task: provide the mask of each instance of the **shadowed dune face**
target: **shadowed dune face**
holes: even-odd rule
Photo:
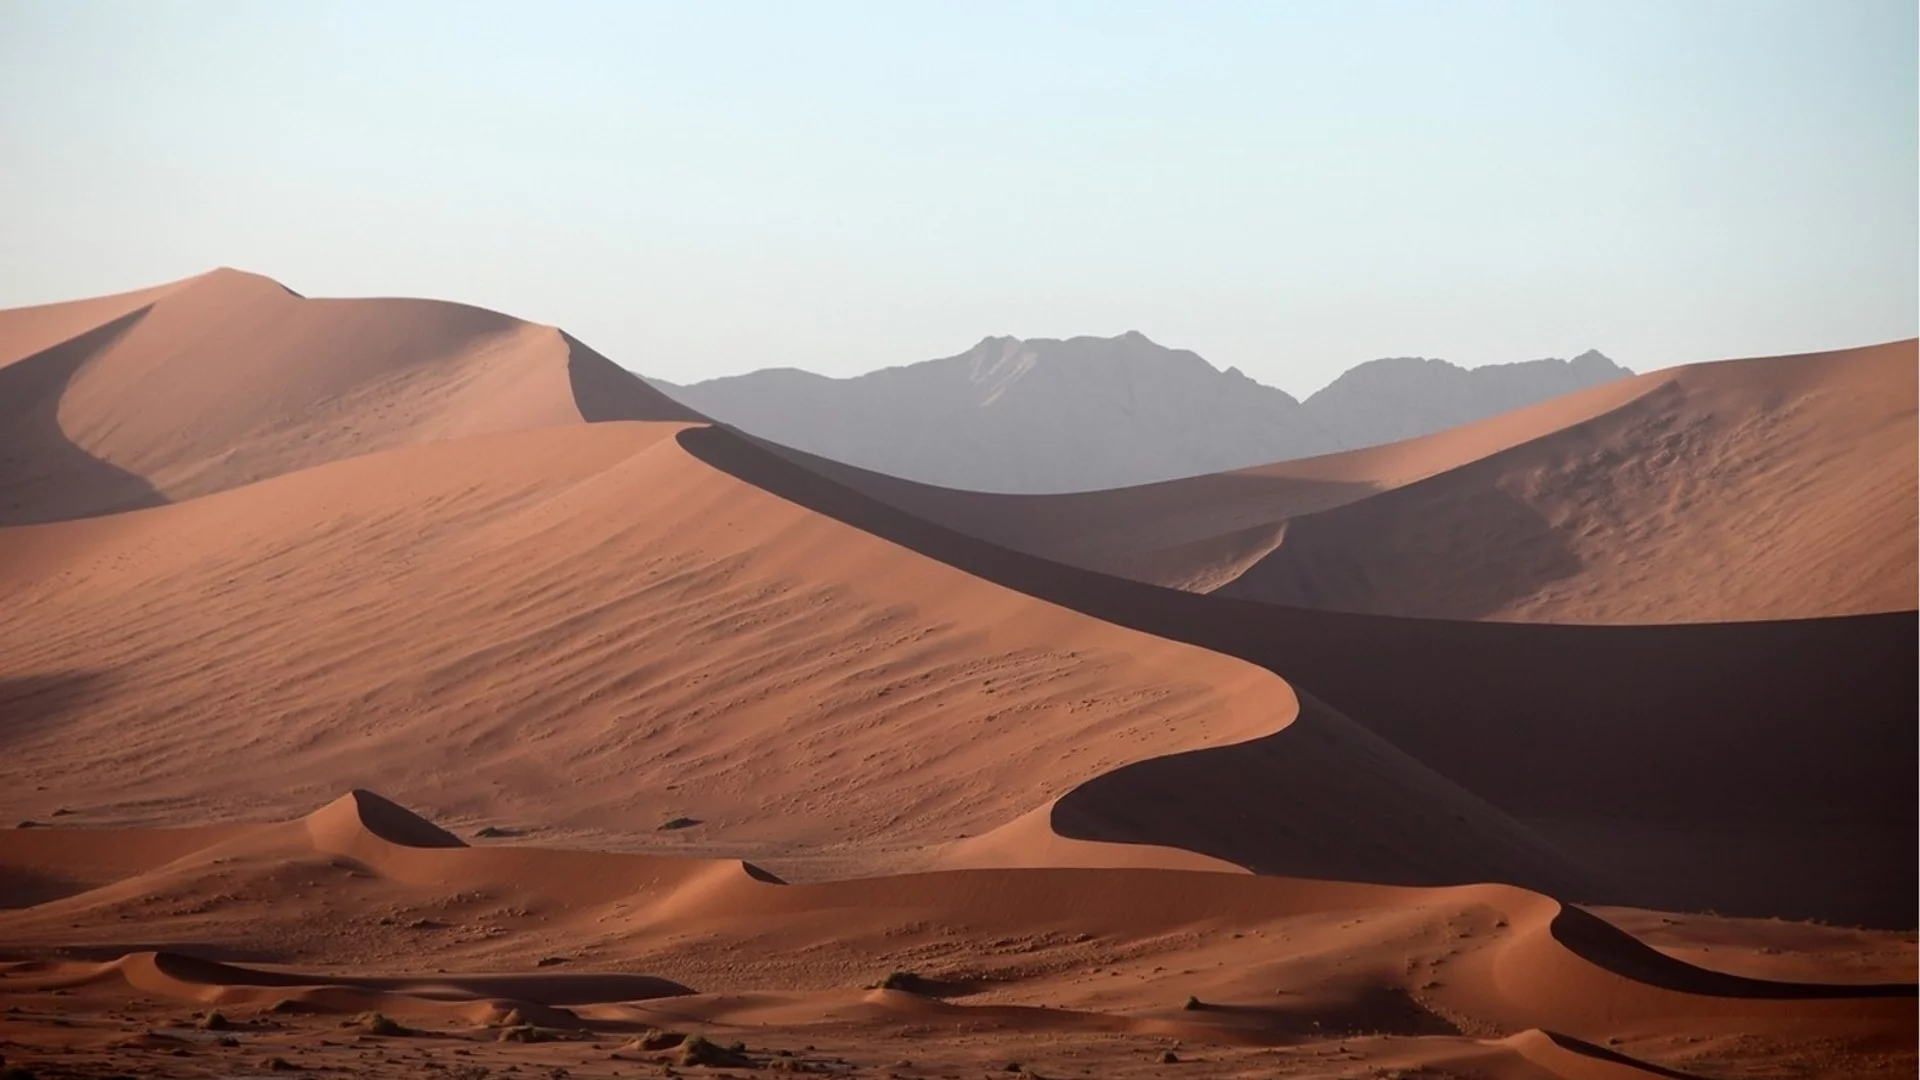
[[[1430,477],[1552,433],[1618,407],[1649,391],[1651,382],[1625,379],[1476,423],[1395,444],[1134,487],[1054,495],[1011,495],[952,490],[887,476],[762,441],[766,449],[915,516],[1026,554],[1134,580],[1202,593],[1221,588],[1275,548],[1289,520],[1342,506]]]
[[[269,1044],[291,1025],[338,1032],[341,1018],[374,1009],[484,1057],[500,1026],[529,1023],[595,1037],[654,1028],[753,1027],[753,1045],[813,1042],[857,1031],[863,1041],[916,1024],[915,1059],[952,1053],[940,1032],[988,1022],[1003,1058],[1010,1040],[1088,1033],[1182,1039],[1183,1055],[1216,1060],[1225,1047],[1310,1047],[1340,1040],[1342,1066],[1431,1067],[1518,1050],[1555,1068],[1497,1076],[1569,1075],[1559,1054],[1655,1074],[1703,1037],[1813,1041],[1827,1065],[1882,1075],[1902,1061],[1875,1048],[1913,1033],[1911,982],[1811,983],[1738,976],[1666,957],[1586,912],[1513,887],[1402,888],[1160,870],[969,870],[801,885],[767,883],[726,862],[519,848],[445,847],[436,826],[377,796],[358,791],[291,823],[233,829],[199,849],[169,832],[93,830],[69,838],[69,857],[122,864],[91,888],[34,908],[0,913],[0,933],[53,946],[114,930],[129,910],[144,910],[154,945],[101,961],[38,960],[0,965],[0,996],[31,1002],[57,992],[74,1005],[155,998],[219,1009],[237,1029]],[[308,972],[319,957],[354,966],[397,949],[444,970],[427,975]],[[212,959],[233,937],[277,943],[278,968]],[[926,976],[902,980],[915,989],[862,989],[864,979],[907,958]],[[0,867],[16,862],[39,838],[0,833]],[[569,963],[530,972],[540,954],[592,958],[597,971]],[[368,918],[379,911],[433,914],[423,926]],[[167,861],[124,862],[123,851],[164,845]],[[487,923],[498,933],[447,933],[460,921]],[[323,857],[346,848],[363,853],[349,863]],[[9,1029],[30,1035],[31,1015]]]
[[[1289,522],[1284,542],[1222,589],[1222,594],[1296,606],[1433,618],[1571,622],[1688,622],[1821,616],[1912,609],[1920,581],[1915,577],[1917,455],[1915,342],[1845,352],[1703,365],[1648,376],[1658,387],[1611,412],[1415,484]]]
[[[1338,864],[1358,880],[1435,883],[1499,878],[1559,889],[1580,875],[1498,812],[1341,720],[1290,735],[1298,703],[1282,679],[1238,660],[1126,630],[989,583],[750,485],[689,455],[676,438],[710,430],[679,425],[605,424],[586,429],[525,432],[376,454],[134,516],[0,532],[0,565],[13,569],[18,602],[0,617],[0,654],[23,673],[82,660],[116,670],[112,691],[61,732],[22,738],[6,766],[17,775],[75,778],[47,795],[16,789],[11,800],[78,799],[110,775],[122,806],[203,816],[231,806],[272,807],[360,779],[408,790],[447,813],[540,821],[600,843],[748,855],[804,873],[924,866],[950,842],[987,833],[1129,763],[1205,748],[1278,827],[1215,849],[1232,825],[1204,806],[1218,789],[1153,791],[1157,827],[1140,834],[1096,830],[1085,838],[1209,854],[1268,872],[1315,873],[1363,821],[1366,836]],[[1261,764],[1309,763],[1322,777],[1293,791],[1264,783]],[[127,751],[84,772],[60,764],[111,731]],[[1374,803],[1359,815],[1325,781],[1339,775],[1363,784]],[[1065,807],[1079,821],[1116,821],[1092,794]],[[193,748],[218,743],[233,770],[208,775]],[[148,598],[133,619],[118,600],[131,592]],[[658,825],[680,816],[699,825],[661,834]],[[93,798],[96,820],[126,814]],[[1264,748],[1276,731],[1298,756]]]
[[[0,369],[95,329],[142,310],[187,283],[177,282],[146,289],[93,298],[20,308],[0,309]]]
[[[144,306],[0,368],[0,526],[79,517],[156,505],[165,501],[146,479],[92,455],[70,440],[59,425],[60,400],[81,368],[132,330],[146,314]]]
[[[1299,607],[1431,618],[1594,623],[1702,622],[1794,618],[1909,610],[1920,587],[1912,556],[1920,537],[1912,493],[1920,480],[1915,341],[1838,352],[1703,364],[1626,379],[1435,435],[1365,450],[1132,488],[1064,495],[1012,496],[953,491],[899,480],[780,448],[768,448],[918,517],[1052,561],[1159,585]]]
[[[1913,924],[1915,730],[1911,719],[1917,621],[1912,613],[1789,622],[1627,627],[1447,623],[1318,612],[1157,589],[1006,552],[818,478],[795,462],[723,430],[699,428],[679,435],[695,456],[776,494],[1003,585],[1112,622],[1237,656],[1276,672],[1534,831],[1613,890],[1589,899],[1647,906],[1822,918],[1902,928]]]
[[[1850,537],[1890,531],[1888,448],[1911,435],[1911,395],[1882,354],[1713,368],[1616,386],[1416,442],[1146,489],[1047,499],[970,496],[875,478],[703,423],[564,333],[454,304],[305,300],[263,279],[223,271],[154,291],[0,317],[0,486],[19,522],[0,526],[0,811],[47,826],[0,831],[0,982],[10,1045],[112,1073],[140,1054],[232,1049],[167,1030],[186,1001],[242,1015],[231,1039],[343,1075],[413,1076],[439,1061],[384,1051],[392,1020],[339,1039],[339,1018],[383,1010],[474,1064],[601,1076],[660,1055],[598,1039],[666,1027],[872,1049],[910,1033],[920,1076],[974,1073],[1048,1046],[1092,1076],[1154,1076],[1167,1039],[1204,1046],[1195,1075],[1439,1070],[1505,1078],[1742,1075],[1756,1064],[1805,1075],[1910,1076],[1914,1024],[1911,935],[1627,911],[1632,935],[1562,899],[1913,925],[1916,614],[1692,625],[1568,626],[1386,618],[1161,588],[1086,568],[1228,593],[1324,555],[1305,577],[1328,605],[1368,590],[1507,613],[1598,572],[1592,546],[1676,477],[1724,471],[1733,492],[1816,489],[1831,530],[1781,516],[1808,565],[1869,557]],[[1870,415],[1860,439],[1817,454],[1821,423]],[[1752,510],[1723,491],[1685,489],[1724,523]],[[498,844],[514,836],[647,851],[631,854]],[[1684,507],[1645,517],[1664,544],[1683,534]],[[1394,539],[1416,510],[1429,540]],[[287,819],[276,825],[115,826]],[[760,1044],[733,1067],[776,1065]]]
[[[1482,881],[1527,881],[1560,895],[1590,895],[1609,887],[1590,880],[1542,839],[1319,702],[1305,698],[1299,718],[1280,732],[1247,744],[1193,750],[1144,760],[1095,777],[1064,795],[1052,808],[1050,826],[1063,837],[1106,843],[1153,844],[1200,853],[1260,873],[1336,880],[1435,885]],[[1338,825],[1302,812],[1301,807],[1339,807]],[[1464,832],[1486,838],[1469,849],[1453,839]],[[1382,863],[1395,869],[1383,876]]]

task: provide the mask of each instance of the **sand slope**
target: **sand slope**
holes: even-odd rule
[[[458,304],[416,300],[307,300],[264,277],[222,270],[142,293],[0,313],[0,382],[0,523],[57,520],[189,498],[345,457],[424,441],[601,419],[698,419],[560,331]]]
[[[1629,378],[1469,425],[1398,443],[1142,486],[1056,495],[1011,495],[964,491],[914,483],[764,442],[768,448],[911,514],[1013,549],[1063,563],[1154,584],[1203,592],[1225,585],[1274,548],[1288,519],[1343,505],[1426,478],[1548,434],[1614,408],[1647,391],[1647,386]]]
[[[845,485],[829,484],[792,456],[714,429],[692,428],[678,436],[697,456],[757,486],[987,579],[1112,622],[1245,659],[1284,676],[1299,695],[1337,704],[1339,713],[1514,817],[1622,892],[1583,896],[1634,905],[1837,919],[1890,927],[1913,925],[1915,727],[1911,721],[1917,620],[1912,612],[1851,618],[1663,626],[1563,626],[1418,620],[1315,611],[1155,588],[1012,552],[913,516]],[[1083,839],[1123,839],[1125,832],[1082,834]],[[1134,768],[1157,773],[1182,759]],[[1212,806],[1231,801],[1215,787]]]
[[[1531,627],[1373,619],[1160,590],[984,544],[901,508],[917,491],[686,421],[582,424],[646,410],[652,393],[608,363],[581,365],[571,338],[452,304],[298,300],[264,279],[217,273],[162,293],[75,370],[108,397],[92,414],[73,386],[51,399],[63,413],[114,415],[110,363],[145,357],[187,372],[218,369],[191,324],[272,346],[258,376],[282,389],[212,406],[211,416],[304,414],[315,389],[344,387],[352,422],[313,426],[305,443],[234,421],[258,461],[293,445],[326,462],[168,507],[0,531],[0,701],[7,710],[4,812],[43,819],[66,804],[98,823],[218,821],[284,811],[294,802],[360,783],[410,791],[438,816],[614,845],[763,858],[805,876],[930,864],[1144,863],[1412,883],[1511,880],[1603,902],[1911,924],[1912,617],[1667,628]],[[1647,388],[1620,383],[1467,430],[1278,469],[1241,505],[1160,489],[1161,507],[1223,505],[1222,525],[1265,498],[1346,497],[1357,488],[1413,490],[1611,418],[1651,400]],[[356,334],[431,344],[470,324],[554,347],[452,350],[447,361],[364,357]],[[137,474],[101,470],[65,474],[56,493],[98,506]],[[149,440],[161,457],[221,459],[227,428],[209,423],[206,439]],[[447,438],[485,419],[528,430]],[[166,314],[176,332],[141,339]]]
[[[956,491],[916,484],[785,450],[788,457],[915,515],[1042,558],[1154,584],[1304,607],[1433,618],[1628,623],[1798,618],[1913,609],[1920,586],[1913,555],[1920,538],[1911,494],[1920,480],[1915,341],[1838,352],[1696,365],[1621,380],[1435,435],[1365,450],[1138,487],[1064,495],[1014,496]]]
[[[1277,547],[1220,590],[1223,594],[1293,605],[1423,617],[1568,622],[1703,622],[1911,610],[1917,597],[1915,484],[1920,481],[1915,341],[1840,352],[1701,365],[1639,377],[1650,388],[1621,408],[1413,485],[1289,522]]]
[[[1663,544],[1750,526],[1753,492],[1797,491],[1827,519],[1779,512],[1785,547],[1855,605],[1867,594],[1832,558],[1890,551],[1895,445],[1912,435],[1911,344],[1810,361],[1747,362],[1620,386],[1396,447],[1066,503],[967,498],[834,466],[700,422],[560,332],[454,304],[302,300],[266,280],[224,271],[144,293],[0,315],[0,592],[0,811],[24,822],[0,838],[0,991],[9,1006],[7,1055],[64,1070],[229,1075],[267,1050],[348,1075],[417,1076],[449,1062],[596,1078],[660,1067],[660,1054],[615,1039],[669,1026],[749,1041],[748,1062],[931,1077],[993,1072],[1151,1076],[1176,1049],[1183,1075],[1446,1073],[1514,1078],[1727,1075],[1761,1066],[1812,1075],[1912,1074],[1912,936],[1626,910],[1633,937],[1567,899],[1913,926],[1915,614],[1623,627],[1406,619],[1231,597],[1315,551],[1399,560],[1383,530],[1338,531],[1386,505],[1483,526],[1489,549],[1538,539],[1475,501],[1554,462],[1580,464],[1532,493],[1578,522],[1596,506],[1648,506],[1676,474],[1705,513],[1641,514]],[[1798,603],[1776,558],[1773,581],[1729,589],[1734,604]],[[1395,592],[1424,603],[1478,577],[1466,566]],[[231,1036],[180,1019],[186,1002],[244,1014]],[[367,1009],[428,1031],[410,1038],[339,1023]],[[1071,558],[1220,593],[1181,592],[1056,561]],[[1630,598],[1671,586],[1593,563]],[[419,816],[365,789],[404,792]]]
[[[1496,886],[1414,889],[1158,870],[982,870],[789,886],[739,863],[519,848],[453,846],[443,832],[379,797],[358,791],[291,823],[256,827],[99,888],[0,916],[0,932],[13,940],[98,942],[138,910],[147,947],[90,961],[26,962],[0,967],[0,995],[30,1003],[47,994],[157,998],[279,1020],[240,1029],[262,1043],[323,1052],[297,1039],[299,1016],[335,1017],[373,1008],[480,1049],[503,1021],[615,1035],[658,1025],[746,1031],[751,1042],[893,1039],[917,1030],[916,1056],[967,1053],[963,1033],[983,1025],[1040,1053],[1094,1034],[1119,1047],[1157,1039],[1318,1057],[1339,1044],[1337,1068],[1478,1066],[1501,1076],[1637,1076],[1761,1046],[1804,1047],[1863,1076],[1885,1047],[1914,1035],[1911,982],[1840,985],[1750,979],[1670,959],[1587,913],[1523,890]],[[152,833],[70,832],[73,848],[114,847]],[[890,967],[916,971],[911,990],[861,990],[862,983]],[[0,834],[0,859],[14,859],[15,834]],[[399,957],[415,970],[375,974]],[[566,962],[535,973],[542,953]]]
[[[440,816],[593,837],[596,843],[752,854],[783,872],[925,864],[943,844],[995,829],[1128,764],[1205,749],[1242,803],[1155,793],[1144,816],[1129,773],[1073,800],[1072,813],[1107,832],[1260,870],[1425,883],[1498,879],[1567,888],[1581,876],[1547,846],[1479,800],[1324,708],[1298,726],[1296,697],[1280,677],[1238,660],[1124,629],[989,583],[742,482],[685,451],[677,424],[611,423],[471,438],[361,456],[181,504],[88,520],[0,530],[0,584],[14,599],[0,616],[0,701],[17,720],[4,733],[0,812],[42,818],[59,804],[84,809],[86,822],[208,821],[278,812],[317,793],[358,783],[408,789]],[[661,834],[658,825],[684,815],[700,825]]]

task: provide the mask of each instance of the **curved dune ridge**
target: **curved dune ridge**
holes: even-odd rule
[[[1387,744],[1492,804],[1558,849],[1590,876],[1583,898],[1643,906],[1831,919],[1887,927],[1912,926],[1916,732],[1911,720],[1916,638],[1914,613],[1831,619],[1660,626],[1561,626],[1417,620],[1314,611],[1161,589],[1015,553],[911,515],[846,485],[832,484],[778,449],[714,428],[688,428],[675,437],[701,460],[788,500],[994,582],[1101,619],[1237,657],[1283,675],[1297,692],[1331,703]],[[1163,794],[1184,782],[1208,795],[1187,805],[1217,823],[1214,833],[1244,837],[1243,814],[1274,795],[1260,774],[1206,770],[1208,755],[1182,753],[1142,762],[1090,786],[1137,807],[1141,780]],[[1109,814],[1077,839],[1140,841],[1160,833],[1165,815]]]
[[[1008,496],[933,488],[784,450],[784,455],[925,519],[1043,558],[1150,583],[1301,607],[1418,617],[1545,622],[1644,623],[1799,618],[1912,609],[1920,583],[1915,572],[1916,524],[1916,343],[1909,340],[1859,350],[1692,365],[1621,380],[1456,429],[1381,447],[1139,487],[1068,495]]]
[[[73,518],[191,498],[346,457],[424,441],[605,419],[696,420],[700,417],[659,394],[561,331],[463,305],[423,300],[310,300],[257,275],[223,270],[123,297],[0,313],[0,379],[0,525]]]
[[[1909,983],[1813,984],[1741,978],[1667,958],[1583,911],[1511,886],[1405,888],[1160,870],[972,870],[800,885],[702,860],[460,845],[445,831],[370,793],[354,792],[285,825],[260,826],[60,901],[0,914],[0,930],[11,939],[84,939],[139,909],[151,947],[104,960],[0,964],[0,994],[137,994],[271,1016],[384,1012],[409,1023],[458,1030],[506,1021],[609,1032],[688,1023],[804,1029],[819,1024],[990,1023],[1016,1031],[1168,1036],[1256,1047],[1290,1046],[1328,1034],[1375,1040],[1365,1053],[1385,1063],[1468,1062],[1513,1052],[1554,1074],[1586,1060],[1663,1075],[1632,1051],[1663,1046],[1674,1032],[1826,1037],[1870,1024],[1912,1037],[1915,987]],[[334,966],[376,962],[398,944],[419,962],[458,967],[460,974],[372,976],[346,970],[302,971],[321,954]],[[926,968],[909,990],[856,991],[856,977],[891,957],[912,956]],[[71,832],[69,847],[122,850],[151,832]],[[530,969],[534,951],[591,959],[545,973],[488,974],[489,969]],[[1025,943],[1010,966],[980,963],[1009,934]],[[181,952],[172,941],[193,941],[196,952],[253,949],[251,964]],[[432,913],[418,925],[365,919],[374,910]],[[0,833],[1,860],[33,837]],[[614,965],[661,974],[600,973]]]
[[[558,371],[547,352],[504,352],[481,384],[441,380],[435,408],[324,443],[333,461],[177,505],[0,532],[0,577],[14,601],[0,618],[0,698],[10,715],[8,767],[22,777],[0,800],[23,817],[84,800],[94,822],[208,821],[281,812],[321,792],[365,783],[417,792],[440,815],[606,844],[753,857],[805,876],[946,864],[1147,863],[1417,884],[1505,880],[1599,901],[1911,924],[1901,860],[1872,853],[1910,849],[1910,620],[1603,631],[1370,621],[1156,590],[979,543],[864,494],[874,481],[693,421],[594,423],[650,402],[638,380],[603,361],[543,427],[455,439],[435,437],[439,419],[531,414],[513,388]],[[260,366],[286,388],[346,384],[370,362],[334,355],[375,312],[383,334],[430,341],[448,321],[534,332],[504,316],[419,301],[301,301],[264,279],[220,273],[167,289],[150,310],[188,298],[217,313],[300,312],[293,340]],[[1473,428],[1297,467],[1319,481],[1387,483],[1449,459],[1532,445],[1571,414],[1606,418],[1640,392],[1613,386]],[[1803,719],[1827,709],[1837,679],[1848,707],[1814,726]],[[211,363],[186,348],[168,361],[187,369]],[[234,768],[214,774],[202,767],[209,746]],[[439,368],[385,356],[387,367]]]
[[[1911,940],[1741,920],[1636,922],[1656,950],[1566,900],[1912,926],[1914,613],[1689,625],[1575,626],[1407,619],[1241,597],[1322,550],[1362,569],[1298,569],[1311,582],[1391,582],[1403,556],[1357,523],[1388,511],[1488,525],[1488,550],[1523,536],[1475,500],[1530,476],[1532,505],[1595,545],[1683,473],[1688,504],[1642,518],[1660,544],[1750,526],[1752,492],[1800,490],[1832,528],[1783,513],[1780,545],[1752,557],[1783,580],[1792,555],[1855,606],[1874,592],[1849,575],[1893,533],[1891,447],[1912,435],[1912,343],[1834,357],[1743,362],[1620,384],[1397,446],[1140,489],[1059,497],[968,496],[861,473],[706,423],[562,332],[452,303],[302,299],[267,279],[224,270],[150,291],[0,314],[0,806],[28,827],[0,833],[0,941],[25,943],[33,958],[0,966],[0,997],[184,1000],[260,1014],[263,1046],[372,1010],[450,1031],[808,1030],[940,1031],[939,1053],[966,1068],[1006,1064],[982,1026],[1091,1055],[1100,1075],[1148,1075],[1111,1040],[1194,1040],[1247,1055],[1306,1049],[1382,1070],[1432,1067],[1510,1077],[1668,1075],[1764,1058],[1853,1075],[1897,1075],[1912,1062]],[[1671,586],[1586,556],[1545,603],[1634,604]],[[1465,564],[1385,590],[1413,605],[1487,583]],[[1772,604],[1791,591],[1777,581],[1728,589],[1732,607]],[[165,1030],[100,1052],[170,1052],[185,1037]],[[364,1047],[326,1067],[385,1076]],[[1816,429],[1845,422],[1859,430],[1821,452]],[[406,793],[436,824],[367,789]]]
[[[1383,446],[1132,487],[1055,495],[1018,495],[955,490],[884,475],[771,443],[766,447],[815,471],[922,518],[1011,549],[1098,572],[1191,591],[1208,592],[1228,582],[1275,547],[1287,520],[1343,505],[1426,478],[1541,437],[1614,408],[1648,390],[1644,382],[1628,378],[1454,429]]]
[[[149,821],[157,805],[176,818],[279,811],[319,790],[364,782],[426,791],[441,812],[514,824],[526,820],[604,843],[683,844],[770,860],[777,868],[895,869],[937,858],[943,844],[989,831],[1124,765],[1213,747],[1221,774],[1259,785],[1299,774],[1246,811],[1156,794],[1154,842],[1259,870],[1423,883],[1496,879],[1567,888],[1581,876],[1546,845],[1475,797],[1337,719],[1296,726],[1297,700],[1281,678],[1245,662],[1101,622],[974,577],[741,481],[687,453],[670,424],[613,423],[429,444],[342,461],[175,506],[0,532],[0,576],[17,598],[0,627],[26,724],[9,739],[10,767],[49,781],[0,799],[94,803],[93,820]],[[1119,837],[1139,804],[1118,793],[1075,800],[1080,813]],[[683,815],[702,824],[657,840],[653,826]],[[231,770],[209,774],[198,754],[217,745]],[[106,762],[91,755],[108,738],[125,749]]]

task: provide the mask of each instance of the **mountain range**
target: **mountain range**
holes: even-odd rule
[[[1357,366],[1303,401],[1230,367],[1223,372],[1189,350],[1167,348],[1134,331],[1110,338],[1030,339],[990,337],[958,355],[838,379],[786,367],[680,385],[653,379],[654,385],[694,410],[784,445],[894,476],[952,488],[1009,493],[1054,493],[1136,485],[1354,449],[1425,435],[1633,374],[1595,350],[1576,357],[1464,368],[1443,360],[1409,357],[1378,359]]]

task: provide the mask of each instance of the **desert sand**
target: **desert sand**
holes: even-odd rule
[[[807,463],[892,505],[1001,545],[1066,564],[1169,587],[1327,610],[1460,620],[1630,624],[1807,618],[1912,609],[1919,584],[1912,554],[1920,539],[1916,510],[1917,350],[1910,340],[1840,352],[1698,364],[1610,383],[1474,424],[1387,446],[1145,486],[1069,495],[1015,496],[946,491],[807,457]]]
[[[439,301],[304,299],[265,277],[220,271],[143,292],[0,314],[0,816],[0,1025],[0,1054],[43,1075],[222,1076],[286,1068],[357,1076],[819,1072],[847,1075],[1626,1077],[1911,1074],[1914,1067],[1913,345],[1659,372],[1402,445],[1088,496],[968,496],[861,473],[711,425],[559,330]],[[1504,585],[1413,560],[1367,513],[1511,548]],[[1567,526],[1544,541],[1487,510],[1480,495],[1531,479],[1530,506]],[[1584,569],[1543,586],[1522,553],[1572,537]],[[1507,606],[1408,620],[1365,597],[1445,606],[1470,589]],[[1720,553],[1654,573],[1638,551],[1656,533],[1658,563],[1719,537]],[[1685,504],[1646,514],[1669,473],[1694,459]],[[653,1029],[712,1039],[719,1056],[699,1057]],[[1281,581],[1350,583],[1307,603]],[[1299,559],[1321,549],[1351,560],[1352,575]],[[1764,516],[1783,538],[1740,545]],[[1907,576],[1906,602],[1868,572]],[[1806,501],[1759,515],[1758,498]]]

